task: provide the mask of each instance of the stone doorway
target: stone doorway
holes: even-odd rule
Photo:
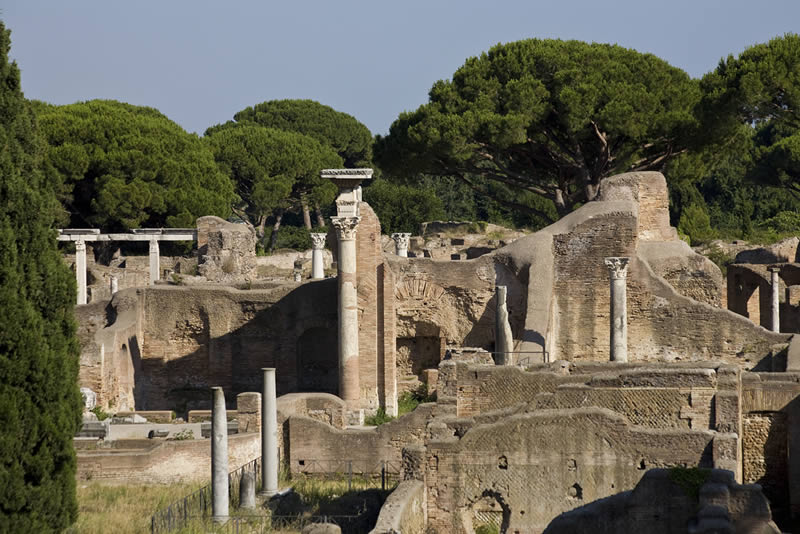
[[[396,353],[398,384],[398,393],[415,390],[422,382],[423,371],[427,369],[437,369],[445,351],[445,339],[437,336],[419,336],[415,337],[399,337],[396,341]]]

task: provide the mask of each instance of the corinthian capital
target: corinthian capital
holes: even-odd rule
[[[402,249],[408,249],[411,233],[391,233],[391,238],[395,241],[397,248]]]
[[[612,279],[625,279],[627,276],[627,269],[630,258],[626,257],[609,257],[604,259],[604,262],[608,269]]]
[[[327,234],[323,233],[311,233],[312,244],[312,248],[316,250],[318,249],[322,249],[325,247],[326,239]]]
[[[339,240],[355,240],[357,226],[360,221],[361,217],[332,217],[331,221],[335,229]]]

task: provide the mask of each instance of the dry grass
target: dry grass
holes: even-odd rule
[[[204,484],[198,483],[182,483],[170,485],[111,485],[92,482],[78,485],[79,516],[77,521],[71,528],[66,530],[66,534],[102,534],[110,532],[117,534],[128,534],[149,532],[151,515],[157,510],[191,493]]]

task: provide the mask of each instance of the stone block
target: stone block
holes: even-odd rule
[[[245,392],[237,395],[237,411],[239,414],[246,413],[260,413],[261,407],[261,394],[257,392]]]
[[[84,403],[84,411],[90,411],[96,407],[97,401],[97,396],[95,392],[89,388],[85,387],[81,387],[80,390]]]

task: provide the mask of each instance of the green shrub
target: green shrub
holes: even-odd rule
[[[110,414],[105,411],[104,410],[101,406],[97,405],[90,412],[94,413],[99,421],[102,421],[110,417]]]
[[[727,253],[721,248],[717,246],[713,246],[706,252],[705,256],[718,266],[722,272],[723,276],[726,276],[727,272],[727,266],[734,262],[734,257]]]
[[[385,413],[384,408],[379,408],[374,416],[367,416],[364,421],[365,425],[376,426],[386,423],[393,420],[395,418]]]
[[[700,468],[672,467],[669,471],[669,479],[674,483],[681,487],[686,494],[693,499],[698,499],[700,488],[704,485],[711,473],[711,469]]]

